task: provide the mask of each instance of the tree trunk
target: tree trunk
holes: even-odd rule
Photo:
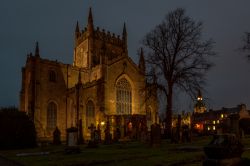
[[[167,99],[166,115],[166,134],[167,138],[171,138],[172,128],[172,98],[173,90],[173,86],[169,85]]]

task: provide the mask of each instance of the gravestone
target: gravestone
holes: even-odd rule
[[[151,140],[150,142],[152,147],[159,147],[161,143],[161,130],[160,125],[155,123],[156,124],[152,124],[151,127]]]
[[[190,134],[190,130],[188,125],[184,125],[183,127],[182,125],[182,141],[183,143],[187,142],[191,142]]]
[[[97,129],[98,139],[98,143],[101,143],[101,132],[100,125],[99,123]]]
[[[204,147],[204,151],[206,155],[206,159],[203,161],[203,165],[206,166],[215,165],[219,166],[230,165],[241,165],[241,155],[243,152],[243,146],[240,142],[238,138],[235,134],[222,134],[220,135],[214,135],[213,139],[208,145]]]
[[[179,135],[177,131],[178,131],[177,128],[178,127],[173,127],[171,131],[171,143],[178,143],[178,141]]]
[[[90,130],[90,140],[93,141],[94,141],[94,132],[96,128],[93,123],[90,124],[92,125],[87,128]]]
[[[143,130],[141,133],[140,137],[140,141],[144,143],[146,143],[148,140],[148,131],[147,130]]]
[[[83,132],[82,125],[82,119],[79,120],[79,124],[78,137],[78,145],[83,144],[84,144]]]
[[[95,144],[99,144],[100,142],[100,132],[98,130],[94,130],[94,142]]]
[[[67,145],[65,149],[65,153],[67,154],[76,153],[80,153],[80,148],[77,144],[78,142],[77,138],[78,134],[78,129],[76,127],[72,127],[70,128],[69,128],[66,130],[67,134]]]
[[[88,146],[86,147],[90,148],[94,148],[98,147],[98,138],[99,140],[98,135],[95,125],[94,127],[94,124],[91,124],[91,126],[87,128],[90,130],[90,135],[91,137],[88,143]]]
[[[61,133],[59,129],[58,128],[57,126],[55,130],[53,133],[53,144],[56,145],[60,145],[61,143]]]
[[[118,142],[121,137],[121,132],[119,128],[117,127],[114,133],[115,134],[114,137],[114,142]]]
[[[112,135],[110,133],[110,126],[109,121],[107,121],[105,131],[104,130],[105,134],[105,138],[104,143],[107,144],[111,144],[112,142]]]

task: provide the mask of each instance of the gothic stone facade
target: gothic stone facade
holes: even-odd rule
[[[143,52],[141,52],[139,65],[135,64],[128,55],[127,46],[127,34],[125,24],[123,29],[122,38],[94,27],[92,15],[90,8],[87,27],[81,31],[77,23],[75,31],[75,44],[73,61],[73,65],[63,63],[40,58],[38,43],[34,55],[28,54],[26,64],[22,69],[22,85],[20,95],[20,110],[25,112],[33,118],[36,127],[38,138],[51,138],[54,130],[57,126],[65,139],[66,129],[73,126],[78,127],[80,119],[82,122],[82,130],[85,140],[91,136],[88,127],[92,125],[101,127],[103,133],[108,119],[111,126],[111,131],[114,131],[117,126],[117,118],[121,123],[120,127],[122,136],[125,136],[124,131],[127,127],[131,127],[131,117],[137,115],[147,118],[147,125],[157,122],[158,112],[158,105],[157,98],[152,97],[146,101],[146,93],[145,66]]]

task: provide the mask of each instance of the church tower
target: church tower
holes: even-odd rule
[[[206,107],[204,103],[203,104],[203,100],[202,95],[200,89],[198,92],[197,99],[196,103],[194,107],[194,113],[202,113],[206,112]]]
[[[111,61],[120,57],[123,56],[123,57],[128,56],[127,43],[127,32],[125,22],[124,24],[121,38],[120,35],[114,35],[116,34],[109,32],[111,31],[105,31],[105,29],[102,29],[102,30],[98,27],[95,28],[93,21],[92,11],[90,7],[89,9],[88,20],[86,27],[82,30],[79,26],[78,22],[77,22],[75,30],[75,42],[74,55],[73,66],[80,68],[91,69],[96,66],[98,65],[107,63],[107,61]]]
[[[81,34],[80,29],[77,21],[75,32],[75,40],[74,59],[73,66],[75,66],[81,68],[91,68],[92,64],[93,54],[94,31],[94,27],[92,13],[91,7],[89,10],[88,21],[87,27],[86,27]]]

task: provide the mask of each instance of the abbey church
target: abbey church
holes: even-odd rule
[[[145,77],[145,65],[143,52],[141,49],[139,64],[134,63],[128,54],[127,45],[127,33],[125,23],[124,25],[121,37],[94,26],[92,13],[90,7],[87,25],[82,31],[77,21],[75,32],[73,60],[73,64],[67,64],[42,58],[39,52],[39,47],[37,42],[36,44],[35,53],[28,54],[25,66],[22,69],[22,84],[20,94],[20,110],[25,112],[31,117],[35,124],[38,138],[52,138],[53,131],[57,128],[60,130],[62,138],[66,138],[66,129],[73,127],[81,128],[84,139],[90,139],[90,126],[98,127],[103,133],[108,124],[110,127],[110,132],[112,135],[115,130],[119,129],[121,133],[122,138],[137,132],[141,126],[145,126],[149,129],[150,125],[158,121],[158,104],[156,95],[152,96],[148,99],[147,94],[150,88]]]

